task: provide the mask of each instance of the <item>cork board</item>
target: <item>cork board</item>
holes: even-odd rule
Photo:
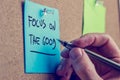
[[[23,49],[23,33],[22,14],[22,4],[23,0],[0,0],[0,23],[0,80],[54,80],[56,79],[56,75],[54,74],[25,74],[24,72]],[[72,40],[81,36],[82,24],[82,18],[83,4],[83,0],[74,0],[76,1],[70,0],[47,0],[33,0],[31,1],[45,5],[59,9],[60,15],[60,23],[61,39],[67,40],[68,41]],[[106,20],[106,33],[107,33],[112,36],[119,46],[120,48],[119,33],[119,24],[118,9],[117,0],[105,0],[105,5],[107,9]]]

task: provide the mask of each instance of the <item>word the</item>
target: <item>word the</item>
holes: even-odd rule
[[[40,45],[40,37],[36,37],[35,35],[31,34],[29,34],[30,38],[30,44],[35,45],[35,44]]]

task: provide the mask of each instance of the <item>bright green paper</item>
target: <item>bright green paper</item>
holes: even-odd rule
[[[84,18],[83,22],[84,20],[83,25],[83,34],[90,33],[99,32],[100,33],[104,33],[105,31],[105,16],[106,10],[104,6],[102,5],[104,4],[100,4],[102,3],[98,1],[100,0],[84,0],[84,15],[83,20]]]
[[[42,4],[37,4],[31,1],[27,0],[25,1],[24,14],[24,49],[24,57],[25,69],[25,73],[55,73],[57,65],[59,64],[60,60],[60,43],[55,39],[59,39],[60,38],[59,23],[59,14],[57,9],[41,5]]]

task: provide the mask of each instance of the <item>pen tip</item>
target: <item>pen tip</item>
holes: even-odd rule
[[[59,39],[56,39],[62,44],[65,42]]]
[[[61,42],[60,38],[59,40],[58,38],[57,41]]]

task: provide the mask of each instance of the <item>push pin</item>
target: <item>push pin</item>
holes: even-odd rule
[[[48,9],[44,8],[43,13],[45,15],[47,15],[47,10]]]
[[[43,10],[40,10],[40,17],[43,17],[41,16],[47,15],[47,11],[45,7]]]
[[[54,10],[49,10],[45,8],[42,10],[40,10],[40,14],[41,18],[43,15],[52,14],[53,15],[54,14]]]
[[[96,6],[100,5],[99,4],[103,5],[104,3],[104,1],[102,0],[96,0]]]

